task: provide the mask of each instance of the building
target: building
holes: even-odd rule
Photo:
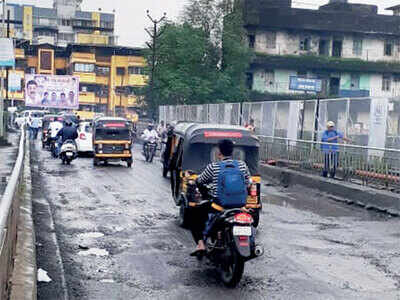
[[[80,9],[80,1],[76,0],[54,0],[53,8],[46,8],[29,5],[7,4],[7,9],[10,14],[10,31],[11,37],[28,40],[34,44],[42,44],[47,43],[52,45],[65,47],[69,44],[74,43],[90,44],[113,45],[117,44],[117,38],[114,33],[115,14],[96,12],[87,12]]]
[[[145,61],[143,54],[144,49],[104,45],[78,44],[70,44],[66,47],[55,46],[50,44],[32,45],[27,41],[23,43],[17,42],[18,46],[16,50],[16,72],[24,78],[25,73],[57,75],[74,75],[80,77],[80,93],[79,97],[80,105],[79,110],[99,112],[121,115],[126,115],[139,106],[138,101],[137,90],[147,84],[147,77],[144,73]],[[12,98],[17,106],[24,106],[24,92],[21,90],[17,92],[9,92],[5,104],[10,105]]]
[[[376,5],[352,4],[345,0],[330,0],[329,4],[321,6],[318,10],[292,8],[292,0],[242,0],[244,23],[247,34],[249,47],[255,50],[256,57],[252,62],[248,77],[249,87],[260,92],[284,94],[294,92],[289,90],[289,76],[323,79],[323,96],[332,97],[400,96],[400,6],[388,8],[393,11],[393,15],[379,15]]]

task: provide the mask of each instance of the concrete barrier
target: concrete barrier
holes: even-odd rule
[[[352,204],[353,203],[368,209],[374,209],[394,215],[400,216],[400,195],[382,190],[378,190],[370,187],[358,185],[350,183],[322,177],[284,168],[276,167],[268,165],[262,164],[260,168],[261,175],[273,182],[285,186],[296,185],[300,185],[318,190],[335,196],[338,200]]]

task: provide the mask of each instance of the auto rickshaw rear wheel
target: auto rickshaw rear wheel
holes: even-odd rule
[[[127,167],[130,168],[132,167],[132,160],[127,160]]]
[[[93,161],[93,165],[96,166],[98,166],[99,162],[98,158],[94,157]]]

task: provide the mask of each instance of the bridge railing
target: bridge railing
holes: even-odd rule
[[[347,144],[338,144],[326,143],[269,136],[260,136],[261,143],[260,154],[261,161],[271,164],[284,166],[301,171],[321,173],[325,166],[326,160],[332,152],[332,146],[337,149],[333,151],[337,154],[337,175],[345,180],[365,185],[369,185],[396,191],[400,191],[400,150],[396,149],[381,148],[362,146]],[[331,155],[330,166],[334,165]]]
[[[13,258],[15,254],[15,249],[17,237],[17,224],[19,212],[20,199],[23,197],[23,177],[25,145],[25,130],[23,129],[21,133],[18,156],[12,173],[0,202],[0,299],[8,299],[8,295],[10,288],[9,281],[13,268]]]

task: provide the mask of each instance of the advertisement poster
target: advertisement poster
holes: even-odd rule
[[[14,67],[15,65],[15,60],[14,47],[12,39],[8,38],[0,38],[0,67]]]
[[[12,92],[16,92],[21,90],[21,75],[16,73],[10,73],[8,79],[8,90]]]
[[[387,121],[388,113],[388,99],[373,98],[371,99],[370,116],[370,128],[369,141],[368,146],[378,148],[385,148],[386,142]],[[371,156],[383,157],[384,151],[370,149],[367,153]]]
[[[25,105],[32,107],[56,108],[63,109],[78,109],[79,105],[79,77],[63,75],[47,75],[25,74]]]

